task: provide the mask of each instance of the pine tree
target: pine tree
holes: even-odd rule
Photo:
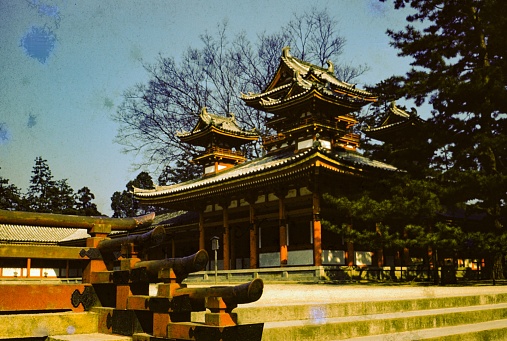
[[[52,203],[51,196],[55,194],[55,183],[49,167],[46,160],[39,156],[35,160],[35,164],[32,171],[32,175],[29,188],[26,196],[28,203],[28,207],[30,211],[43,212],[52,212]]]
[[[435,110],[431,119],[434,129],[432,141],[435,145],[433,167],[441,172],[441,183],[446,187],[442,201],[448,206],[461,206],[485,214],[480,233],[491,233],[500,237],[504,234],[505,227],[501,218],[507,199],[507,148],[507,70],[505,40],[507,33],[507,2],[500,0],[466,0],[460,1],[438,0],[394,0],[395,8],[405,7],[407,3],[415,10],[414,14],[407,17],[408,22],[418,25],[409,25],[400,32],[388,31],[393,45],[400,50],[400,56],[413,57],[412,68],[405,76],[392,78],[387,82],[398,87],[405,98],[413,98],[418,105],[428,100]],[[503,278],[501,249],[497,247],[493,259],[489,263],[493,278]]]
[[[0,177],[0,209],[9,210],[22,210],[22,197],[19,189],[13,184],[9,184],[9,180],[2,177]]]
[[[54,187],[49,189],[49,198],[51,202],[51,213],[64,214],[77,214],[76,206],[76,202],[74,196],[74,191],[71,187],[67,182],[67,179],[65,179],[56,181]]]
[[[134,187],[142,189],[151,189],[155,188],[152,178],[147,172],[141,172],[134,180],[130,181],[125,185],[127,189],[121,192],[118,191],[114,192],[111,198],[111,208],[113,211],[113,217],[121,218],[130,217],[146,214],[146,213],[155,211],[155,207],[141,207],[138,202],[138,201],[133,198],[133,191]]]
[[[78,215],[93,216],[100,216],[103,214],[98,211],[96,204],[92,202],[95,198],[95,196],[88,187],[85,186],[77,191],[75,195],[77,213]]]

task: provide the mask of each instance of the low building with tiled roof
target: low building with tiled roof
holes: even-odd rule
[[[82,275],[83,262],[61,259],[47,259],[39,258],[19,257],[11,252],[12,248],[19,249],[27,247],[35,251],[39,250],[40,254],[48,252],[47,246],[52,246],[56,247],[65,243],[85,245],[85,239],[90,237],[86,229],[68,228],[58,228],[42,226],[11,224],[0,224],[0,278],[61,278],[78,277]]]
[[[97,261],[91,259],[87,253],[92,246],[100,240],[111,236],[116,232],[127,231],[134,233],[150,225],[154,218],[154,214],[131,218],[120,218],[94,217],[18,211],[0,210],[0,280],[5,279],[28,280],[36,278],[76,278],[80,281],[83,274],[92,268],[91,263]]]

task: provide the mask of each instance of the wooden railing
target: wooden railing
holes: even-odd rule
[[[238,157],[243,157],[244,155],[244,153],[243,152],[238,150],[234,151],[230,149],[223,148],[217,147],[211,147],[206,150],[205,154],[218,154],[229,155]]]

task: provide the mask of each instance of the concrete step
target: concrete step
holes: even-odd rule
[[[116,335],[109,334],[95,333],[87,333],[89,334],[84,334],[62,335],[54,335],[47,338],[46,341],[132,341],[132,337]]]
[[[11,315],[0,315],[0,339],[11,339],[36,338],[55,335],[94,333],[98,331],[98,318],[96,314],[87,312],[80,313],[72,312],[64,312],[62,313],[19,314]]]
[[[472,324],[478,321],[482,322],[507,319],[507,303],[499,303],[497,304],[472,306],[408,311],[329,318],[324,316],[310,319],[288,321],[266,322],[264,326],[263,341],[302,340],[340,340],[357,337],[405,332],[411,332],[426,329]]]
[[[357,316],[432,309],[476,306],[507,302],[507,294],[499,293],[501,294],[493,294],[466,296],[437,297],[420,299],[406,299],[383,301],[363,301],[332,303],[313,303],[285,305],[256,306],[250,307],[246,305],[243,307],[239,307],[234,310],[238,315],[238,322],[241,324],[252,323],[286,321],[297,320],[313,320],[342,317]],[[204,321],[204,314],[195,313],[195,317],[196,321]]]
[[[410,331],[397,333],[377,335],[345,339],[349,341],[410,341],[415,340],[438,341],[460,341],[464,340],[471,341],[503,341],[507,339],[507,318],[501,320],[497,320],[464,325]]]

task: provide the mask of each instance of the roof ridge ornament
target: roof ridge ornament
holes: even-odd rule
[[[203,120],[207,121],[205,119],[205,118],[210,119],[211,119],[211,115],[208,113],[207,109],[208,108],[204,106],[204,107],[201,108],[199,116],[203,118]]]
[[[286,46],[282,48],[282,56],[285,58],[291,57],[290,51],[290,47],[288,46]]]
[[[334,76],[334,65],[332,61],[331,60],[327,60],[326,62],[328,66],[327,71],[327,72],[333,74]]]

